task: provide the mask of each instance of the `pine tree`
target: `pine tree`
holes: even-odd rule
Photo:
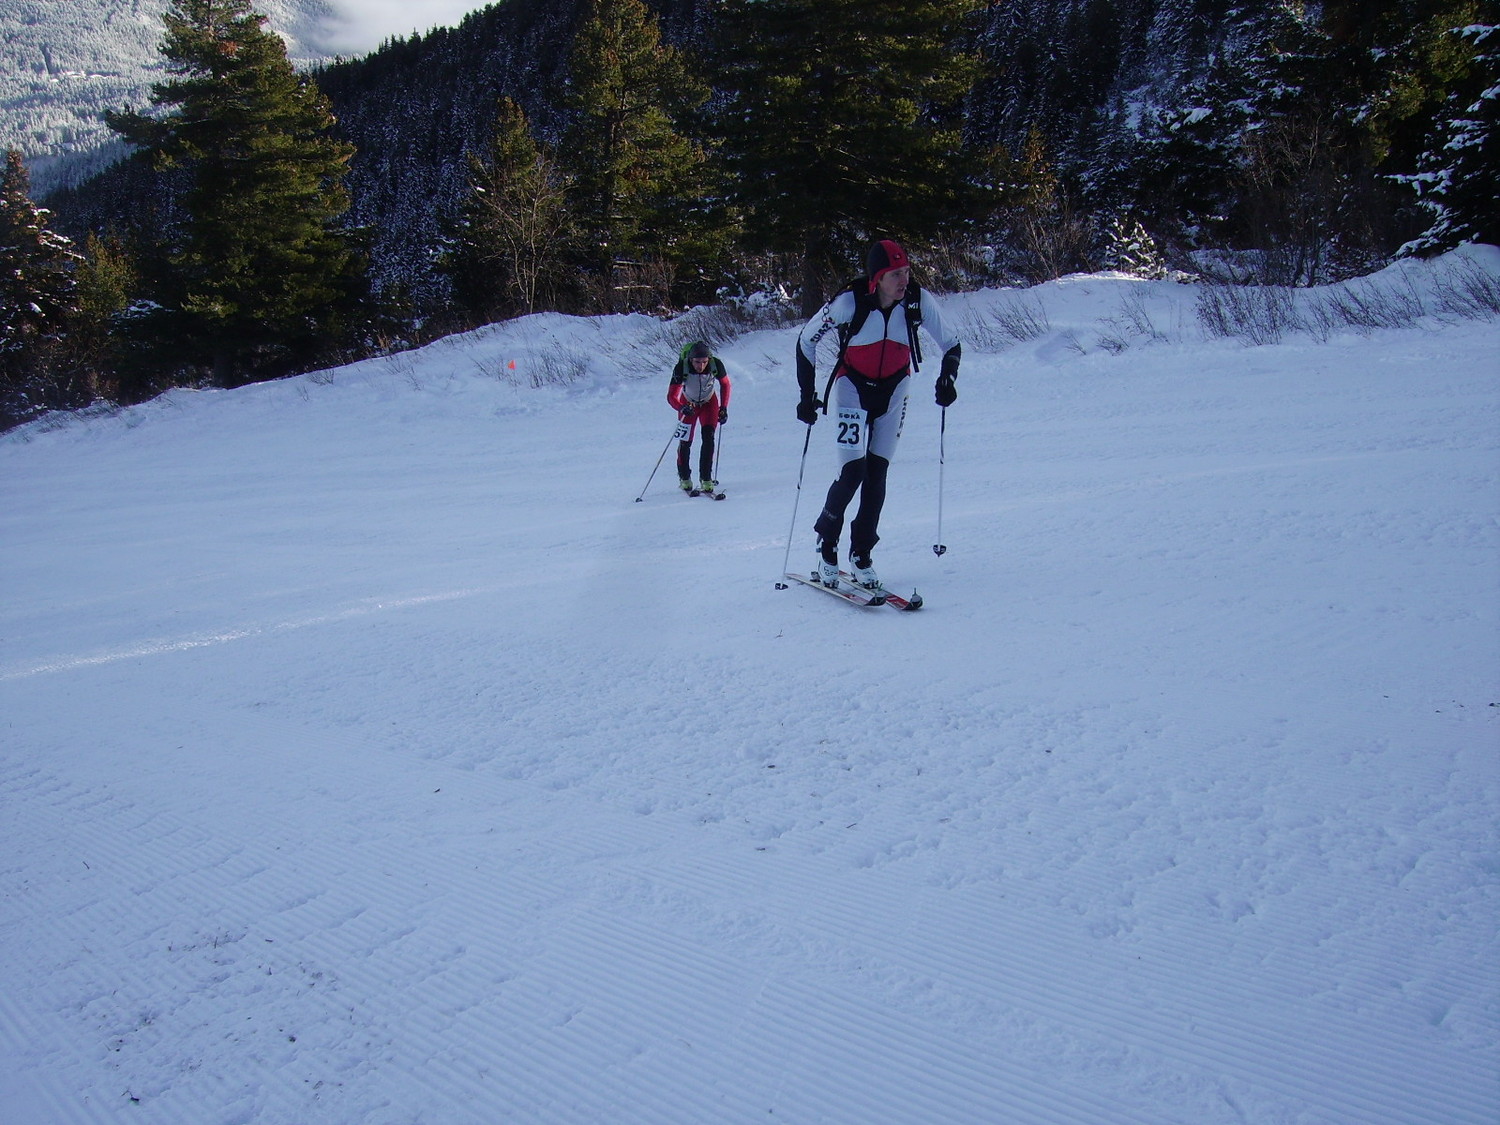
[[[122,241],[114,236],[102,237],[91,232],[84,242],[83,257],[74,274],[77,286],[77,310],[66,345],[67,361],[75,382],[87,390],[87,399],[105,398],[115,400],[140,396],[121,394],[119,362],[124,341],[121,327],[138,287],[138,274]]]
[[[1323,0],[1319,27],[1328,40],[1331,69],[1342,89],[1338,91],[1369,162],[1391,174],[1409,173],[1417,161],[1431,122],[1440,112],[1450,89],[1466,75],[1473,52],[1471,42],[1451,32],[1479,23],[1481,0]]]
[[[574,41],[567,106],[573,116],[561,146],[572,187],[572,202],[589,267],[599,279],[602,306],[609,310],[647,306],[662,293],[630,293],[631,286],[654,262],[671,267],[681,259],[681,200],[693,193],[705,159],[701,146],[682,133],[680,123],[708,97],[708,87],[693,76],[681,52],[661,42],[657,19],[640,0],[593,0]]]
[[[0,191],[0,427],[12,425],[43,409],[79,405],[58,389],[54,368],[57,355],[77,308],[73,269],[81,257],[73,248],[70,240],[49,229],[50,212],[31,201],[29,175],[20,151],[9,150]]]
[[[482,322],[554,306],[566,256],[569,220],[567,185],[552,153],[533,139],[524,111],[511,99],[502,98],[497,111],[494,136],[487,157],[470,156],[470,192],[452,236],[452,246],[441,264],[452,280],[456,301]]]
[[[1453,28],[1451,34],[1471,41],[1475,50],[1472,73],[1450,93],[1448,104],[1437,122],[1416,174],[1401,179],[1416,189],[1420,203],[1433,217],[1427,229],[1403,248],[1403,253],[1428,254],[1452,248],[1462,242],[1500,243],[1500,24],[1477,23]]]
[[[1168,271],[1155,241],[1137,219],[1117,215],[1110,218],[1101,232],[1103,245],[1100,256],[1103,267],[1150,280],[1159,280],[1165,277]]]
[[[1397,185],[1419,169],[1426,142],[1456,87],[1465,84],[1474,55],[1472,42],[1452,31],[1477,24],[1486,1],[1493,11],[1493,0],[1324,0],[1316,24],[1326,46],[1317,81],[1309,84],[1321,106],[1334,107],[1336,155],[1343,192],[1334,221],[1341,249],[1352,270],[1362,270],[1383,260],[1396,246],[1420,230],[1421,216]]]
[[[335,220],[349,205],[342,183],[353,148],[330,137],[333,119],[326,99],[311,81],[294,73],[281,39],[264,28],[265,18],[245,0],[173,0],[164,17],[166,32],[162,47],[170,79],[153,87],[153,104],[170,110],[155,118],[136,113],[110,113],[110,127],[149,152],[159,170],[176,170],[186,183],[181,202],[186,218],[179,229],[166,232],[172,268],[156,297],[168,311],[166,331],[185,351],[188,362],[208,363],[221,386],[312,364],[336,345],[352,294],[358,290],[363,264]]]
[[[1183,84],[1166,103],[1144,110],[1116,162],[1096,169],[1094,178],[1103,189],[1093,192],[1089,202],[1107,207],[1125,206],[1143,216],[1153,228],[1177,231],[1184,242],[1213,241],[1231,204],[1231,188],[1245,130],[1257,108],[1252,95],[1253,78],[1236,55],[1228,52],[1202,77]],[[1266,114],[1273,118],[1277,111],[1267,106]]]
[[[715,108],[732,202],[742,212],[747,244],[800,260],[803,310],[815,311],[830,277],[847,273],[855,254],[871,237],[890,236],[920,243],[962,220],[969,203],[970,173],[962,158],[959,111],[978,70],[974,59],[954,48],[967,16],[978,7],[974,0],[911,0],[875,5],[857,0],[725,0],[719,10],[715,80],[723,95]]]

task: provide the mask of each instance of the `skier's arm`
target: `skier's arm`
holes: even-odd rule
[[[921,294],[922,310],[922,326],[944,349],[940,372],[935,387],[935,398],[940,406],[951,405],[956,398],[955,384],[961,357],[961,344],[956,332],[947,325],[936,300],[924,289]]]
[[[681,373],[674,372],[670,380],[667,395],[667,401],[672,408],[680,412],[686,401],[683,386],[685,378]]]
[[[830,332],[837,341],[839,325],[849,325],[854,314],[854,296],[846,289],[828,302],[805,324],[798,337],[796,352],[796,371],[802,402],[816,400],[816,375],[815,358],[818,345]]]
[[[924,288],[921,293],[921,326],[944,351],[944,365],[947,366],[947,356],[951,353],[957,355],[960,350],[960,342],[957,332],[946,322],[939,304],[929,291]]]
[[[814,358],[818,342],[829,332],[837,329],[829,314],[829,308],[826,304],[804,327],[799,334],[796,347],[795,366],[801,401],[805,402],[816,398],[816,370]]]

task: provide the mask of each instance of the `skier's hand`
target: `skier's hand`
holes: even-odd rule
[[[935,386],[935,401],[941,407],[948,407],[955,401],[957,396],[954,375],[946,372],[938,377]]]
[[[682,407],[679,412],[680,420],[684,422],[692,422],[696,416],[697,412],[697,408],[689,404]]]
[[[807,398],[800,401],[796,411],[797,419],[807,425],[812,425],[816,423],[819,410],[822,404],[814,398]]]
[[[726,424],[729,416],[728,414],[727,407],[721,407],[718,414],[718,421],[720,425]]]

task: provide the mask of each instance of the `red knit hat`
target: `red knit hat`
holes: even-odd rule
[[[869,279],[870,293],[874,292],[882,275],[891,270],[909,267],[909,261],[903,248],[893,240],[886,239],[873,242],[867,254],[867,272]]]

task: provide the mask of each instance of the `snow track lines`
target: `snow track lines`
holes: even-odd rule
[[[1049,335],[964,358],[964,395],[949,414],[942,557],[931,553],[939,415],[913,407],[882,528],[881,571],[932,594],[930,608],[901,620],[775,589],[803,434],[786,407],[793,328],[751,332],[724,347],[738,371],[733,505],[638,504],[612,492],[661,420],[656,318],[532,316],[330,373],[68,416],[0,437],[0,1077],[3,1125],[1491,1125],[1500,1118],[1500,894],[1494,669],[1500,666],[1500,408],[1493,324],[1446,324],[1255,348],[1193,332],[1194,286],[1093,276],[1036,287]],[[589,358],[588,375],[568,388],[493,377],[560,349]],[[1093,342],[1126,301],[1149,310],[1163,332],[1116,353]],[[952,294],[957,323],[979,325],[1015,294]],[[1500,277],[1500,251],[1473,250],[1473,262]],[[1401,265],[1420,288],[1442,262]]]

